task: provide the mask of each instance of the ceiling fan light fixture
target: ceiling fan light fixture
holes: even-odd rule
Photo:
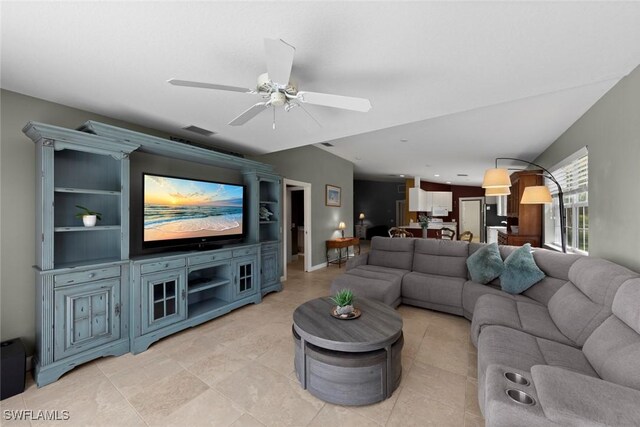
[[[280,92],[272,92],[270,96],[270,104],[277,107],[282,106],[287,102],[287,99],[284,93]]]

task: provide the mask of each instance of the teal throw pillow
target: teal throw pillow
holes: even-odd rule
[[[466,263],[471,277],[473,281],[481,284],[485,284],[490,282],[501,275],[504,269],[503,261],[500,255],[497,243],[491,243],[480,249],[468,257]]]
[[[526,244],[512,252],[504,261],[504,270],[500,277],[500,282],[502,290],[511,294],[520,294],[544,278],[545,274],[536,264],[532,254],[530,243]]]

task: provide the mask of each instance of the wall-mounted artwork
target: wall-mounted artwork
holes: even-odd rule
[[[326,185],[326,198],[325,202],[326,206],[330,206],[339,207],[341,206],[341,188],[336,186],[330,185]]]

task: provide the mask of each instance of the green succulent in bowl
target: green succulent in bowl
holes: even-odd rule
[[[348,314],[354,311],[353,303],[354,297],[353,292],[349,289],[342,289],[334,295],[331,299],[337,306],[336,310],[338,314]]]

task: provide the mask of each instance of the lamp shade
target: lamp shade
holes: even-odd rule
[[[341,221],[338,226],[339,231],[340,230],[342,230],[346,229],[346,225],[345,222]]]
[[[485,191],[485,196],[503,196],[510,195],[511,193],[510,188],[506,186],[504,187],[500,187],[486,188]]]
[[[552,204],[552,197],[549,190],[546,186],[540,185],[542,186],[533,186],[525,187],[520,203],[523,204]]]
[[[508,170],[503,168],[495,168],[491,169],[487,169],[485,172],[482,187],[483,188],[510,187],[511,186],[511,182]]]
[[[361,220],[365,219],[365,215],[364,213],[360,213],[359,215],[359,219]]]

